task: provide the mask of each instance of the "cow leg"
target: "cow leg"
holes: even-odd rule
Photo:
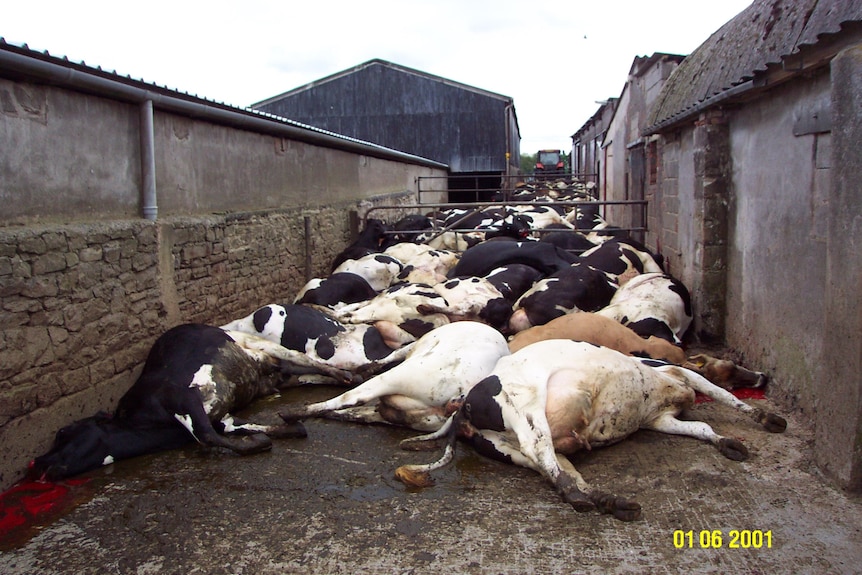
[[[528,406],[521,408],[515,405],[505,391],[501,391],[496,397],[501,409],[503,421],[509,422],[517,438],[515,446],[501,434],[491,430],[477,430],[473,442],[474,446],[478,446],[477,439],[481,438],[490,443],[494,449],[515,464],[535,470],[544,476],[553,484],[564,500],[579,512],[587,512],[596,508],[588,494],[589,486],[571,464],[567,468],[570,473],[564,472],[558,461],[544,409],[546,398],[545,394],[541,394]]]
[[[600,512],[614,515],[618,519],[624,521],[634,521],[641,517],[641,506],[636,502],[609,494],[593,488],[587,484],[571,462],[563,455],[557,453],[557,461],[563,475],[573,479],[578,489],[585,494]]]
[[[398,349],[407,344],[416,341],[416,337],[401,328],[392,321],[381,320],[374,323],[374,327],[378,330],[386,345],[392,349]]]
[[[289,406],[278,413],[285,421],[290,422],[311,417],[319,417],[343,409],[366,404],[383,396],[395,393],[405,386],[404,380],[409,381],[415,377],[409,368],[399,365],[327,401],[308,404],[304,406]],[[408,356],[411,348],[402,348],[393,352],[390,357],[395,356],[398,361]]]
[[[703,394],[720,403],[731,406],[740,411],[747,414],[753,419],[760,424],[768,431],[774,433],[781,433],[785,431],[787,426],[786,420],[777,415],[752,406],[740,400],[728,391],[714,384],[697,372],[676,366],[664,366],[657,369],[671,373],[677,378],[682,380],[695,391]]]
[[[504,435],[491,430],[475,430],[471,438],[473,446],[483,454],[508,461],[516,465],[534,470],[549,479],[564,500],[578,512],[587,512],[595,510],[612,515],[621,521],[633,521],[641,518],[641,506],[636,502],[595,489],[587,483],[569,460],[561,454],[553,453],[554,461],[551,471],[530,457],[525,456],[520,445],[515,445]],[[488,445],[492,446],[496,454],[487,453]]]
[[[303,438],[307,437],[307,432],[305,428],[301,423],[297,422],[289,424],[273,425],[268,425],[258,424],[246,421],[228,414],[220,421],[218,425],[223,433],[234,434],[251,435],[261,433],[265,434],[271,438]]]
[[[671,413],[664,413],[654,420],[642,426],[643,428],[658,431],[663,433],[693,437],[711,443],[716,446],[723,455],[735,461],[742,461],[748,458],[748,450],[739,440],[718,435],[707,423],[696,421],[683,421],[678,419]]]
[[[193,401],[185,413],[174,412],[175,419],[189,431],[196,441],[204,445],[216,447],[224,447],[242,455],[248,455],[271,449],[272,445],[271,439],[263,433],[256,433],[252,435],[234,438],[221,435],[216,431],[204,409],[203,404],[198,401]]]
[[[427,487],[434,484],[430,472],[448,465],[454,458],[456,441],[459,435],[463,417],[460,411],[452,415],[439,430],[428,434],[403,440],[401,446],[405,449],[413,449],[417,445],[429,442],[433,442],[443,437],[447,437],[447,445],[441,458],[429,464],[421,464],[405,465],[396,469],[395,477],[410,487]]]
[[[327,412],[320,414],[323,418],[346,422],[370,424],[388,424],[389,422],[382,418],[377,410],[376,405],[361,405]]]
[[[260,360],[258,353],[284,361],[292,366],[298,366],[302,368],[309,368],[319,373],[323,373],[332,377],[338,381],[346,383],[353,383],[353,376],[348,372],[311,359],[305,353],[289,349],[261,337],[246,333],[235,331],[227,331],[228,335],[250,355]]]

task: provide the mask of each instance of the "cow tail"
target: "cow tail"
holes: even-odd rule
[[[405,465],[396,469],[395,476],[409,487],[430,487],[434,482],[430,475],[431,472],[446,466],[454,459],[459,427],[464,419],[461,408],[451,415],[440,429],[432,433],[402,441],[402,447],[410,449],[416,444],[440,439],[446,436],[446,444],[443,455],[436,461],[426,464]]]

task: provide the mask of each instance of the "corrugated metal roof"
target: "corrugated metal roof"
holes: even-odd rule
[[[661,127],[676,123],[695,113],[710,99],[746,90],[746,83],[773,66],[780,66],[786,58],[800,52],[804,47],[818,44],[826,34],[835,34],[842,31],[842,24],[862,20],[862,3],[858,0],[755,0],[752,4],[713,34],[678,66],[666,83],[650,113],[646,133],[654,133]]]
[[[371,67],[379,66],[418,76],[497,99],[510,103],[514,102],[511,97],[503,95],[442,77],[377,58],[344,70],[295,88],[252,105],[256,109],[272,102],[318,86]]]

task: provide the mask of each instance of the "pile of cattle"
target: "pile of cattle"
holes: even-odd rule
[[[585,202],[584,189],[550,188],[537,198],[535,190],[520,189],[519,194],[533,194],[528,204],[441,211],[406,217],[390,223],[370,218],[356,241],[333,260],[329,276],[310,281],[290,302],[270,303],[221,327],[187,324],[171,329],[155,342],[140,377],[111,414],[101,413],[59,430],[53,448],[31,464],[31,477],[57,480],[127,457],[179,446],[192,440],[247,455],[271,448],[271,437],[304,437],[303,419],[315,417],[401,425],[429,434],[405,441],[405,448],[445,439],[444,456],[433,464],[401,466],[395,475],[411,486],[429,486],[432,471],[451,461],[459,437],[481,454],[531,468],[544,475],[577,511],[598,510],[628,521],[640,517],[640,505],[594,488],[581,477],[566,455],[618,442],[640,428],[687,435],[709,441],[730,459],[745,460],[748,451],[740,441],[718,435],[706,423],[676,419],[701,393],[748,414],[769,431],[782,432],[785,420],[742,402],[727,390],[735,386],[763,387],[766,377],[726,361],[706,356],[687,357],[681,343],[692,319],[691,296],[683,284],[663,270],[662,259],[602,219],[596,202]],[[255,400],[296,382],[342,383],[348,390],[321,403],[287,406],[279,414],[285,423],[267,426],[239,421],[232,414]]]

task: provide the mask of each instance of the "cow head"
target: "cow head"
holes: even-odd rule
[[[27,475],[32,479],[54,481],[70,477],[112,462],[108,439],[108,432],[105,427],[111,420],[111,416],[101,411],[95,416],[80,420],[60,429],[56,434],[53,446],[46,454],[38,457],[31,462]]]
[[[287,312],[284,306],[276,304],[269,304],[258,309],[250,315],[221,326],[222,330],[235,331],[259,335],[264,338],[273,341],[281,341],[285,326]]]
[[[769,377],[765,373],[749,370],[729,360],[717,358],[704,354],[698,354],[688,358],[688,360],[683,366],[697,372],[716,385],[728,390],[745,387],[750,388],[760,388],[766,385]]]

